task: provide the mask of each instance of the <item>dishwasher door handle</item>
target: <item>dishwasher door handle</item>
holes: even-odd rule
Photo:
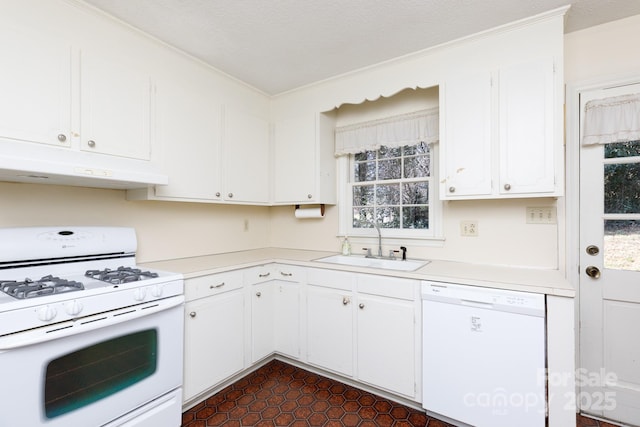
[[[491,303],[479,301],[463,299],[460,300],[460,301],[462,305],[466,306],[470,306],[474,307],[491,309],[495,306]]]

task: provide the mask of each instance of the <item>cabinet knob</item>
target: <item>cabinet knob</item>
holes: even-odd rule
[[[220,192],[216,192],[215,195],[216,197],[220,197],[221,195],[221,193]]]
[[[59,142],[65,142],[67,138],[66,135],[61,133],[62,134],[58,134],[57,138]]]
[[[189,315],[191,318],[195,318],[196,316],[196,312],[190,312]]]
[[[313,197],[313,195],[312,194],[308,194],[307,197],[308,199],[312,199]]]
[[[449,190],[450,193],[454,193],[455,192],[455,188],[454,186],[450,186],[448,190]]]
[[[229,192],[231,193],[228,193],[228,197],[231,198],[233,198],[233,193]]]
[[[347,297],[343,297],[342,303],[346,306],[347,305],[350,303],[350,299]]]
[[[364,303],[360,303],[359,306],[360,309],[364,309],[365,305]]]
[[[88,140],[87,143],[88,146],[92,148],[93,148],[97,145],[96,144],[94,140]]]
[[[256,295],[259,299],[261,296],[261,292],[256,292]]]
[[[507,183],[508,184],[504,184],[504,188],[507,192],[508,191],[511,189],[511,185]]]

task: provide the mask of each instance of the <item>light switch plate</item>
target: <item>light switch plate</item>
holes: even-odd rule
[[[526,220],[527,224],[557,224],[557,215],[555,207],[548,206],[546,207],[526,207]]]

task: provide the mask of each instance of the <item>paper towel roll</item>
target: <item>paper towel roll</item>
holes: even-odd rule
[[[303,219],[324,218],[324,205],[314,205],[304,206],[296,205],[295,210],[295,217],[299,219]]]

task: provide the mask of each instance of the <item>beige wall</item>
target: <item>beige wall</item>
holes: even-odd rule
[[[0,227],[63,225],[127,226],[135,228],[138,236],[138,262],[145,262],[265,247],[269,245],[269,208],[188,203],[145,201],[126,201],[125,191],[44,185],[21,184],[0,182]],[[244,230],[245,219],[249,222],[248,231]]]
[[[640,14],[631,17],[579,31],[565,35],[565,83],[570,84],[588,82],[593,80],[626,78],[634,76],[640,80],[640,57],[637,53],[637,41],[640,36]]]

